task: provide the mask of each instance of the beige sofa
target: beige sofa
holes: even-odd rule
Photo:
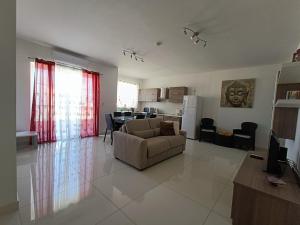
[[[159,118],[153,118],[151,119],[145,119],[128,121],[122,128],[120,131],[116,131],[113,135],[114,143],[114,154],[115,158],[125,162],[130,165],[136,168],[141,170],[164,160],[171,157],[181,153],[185,150],[186,140],[186,133],[183,131],[178,131],[181,133],[179,135],[169,136],[160,136],[160,122],[163,120]]]

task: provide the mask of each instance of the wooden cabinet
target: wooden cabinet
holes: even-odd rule
[[[267,158],[267,153],[258,152],[257,154],[263,156],[265,160],[258,160],[250,157],[251,152],[248,154],[240,168],[233,182],[234,186],[231,217],[232,217],[232,225],[294,225],[299,224],[300,218],[300,189],[297,183],[296,178],[290,167],[287,167],[282,178],[287,183],[282,186],[274,186],[268,183],[266,177],[266,173],[262,171],[266,168]]]
[[[182,103],[183,101],[183,96],[188,94],[188,88],[186,87],[170,87],[169,90],[169,101],[175,103]]]
[[[156,88],[153,88],[149,89],[140,89],[139,92],[138,101],[143,102],[157,102],[159,101],[160,93],[160,89]]]

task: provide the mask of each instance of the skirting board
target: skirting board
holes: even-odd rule
[[[0,215],[7,214],[18,210],[19,208],[19,202],[17,201],[12,203],[11,203],[4,206],[0,206]]]

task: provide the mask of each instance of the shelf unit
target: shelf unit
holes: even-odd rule
[[[275,107],[282,108],[300,108],[300,99],[278,99],[275,105]]]
[[[300,100],[296,99],[286,99],[287,93],[289,91],[293,91],[300,90],[300,63],[287,63],[283,65],[281,69],[278,82],[276,86],[276,92],[274,108],[273,115],[273,129],[279,138],[286,139],[295,140],[297,125],[298,116],[300,105]]]

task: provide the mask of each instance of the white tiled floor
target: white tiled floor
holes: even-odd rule
[[[182,154],[143,171],[138,171],[115,159],[112,153],[112,148],[108,141],[103,144],[103,137],[61,142],[39,146],[39,150],[23,150],[18,152],[17,156],[18,194],[20,202],[20,211],[0,218],[0,225],[25,225],[29,224],[60,225],[186,225],[198,224],[203,225],[231,225],[230,215],[232,192],[233,187],[232,180],[246,152],[240,150],[225,148],[202,142],[187,140],[187,150]]]

